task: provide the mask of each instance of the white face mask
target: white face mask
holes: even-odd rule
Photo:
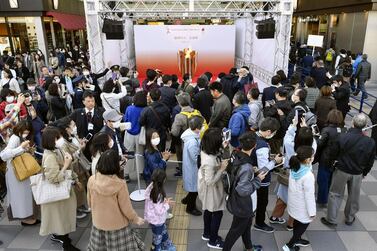
[[[33,100],[31,99],[33,98],[29,97],[24,100],[28,103],[29,103]]]
[[[89,76],[90,72],[89,74],[89,71],[83,71],[83,75],[85,76]]]
[[[160,141],[160,140],[159,136],[158,138],[151,139],[151,143],[154,147],[155,146],[159,145]]]
[[[113,149],[112,148],[114,144],[114,142],[111,138],[111,141],[109,143],[109,149]]]
[[[14,98],[16,97],[13,96],[7,96],[6,98],[6,102],[9,103],[13,103],[14,102]]]
[[[28,89],[33,92],[35,91],[36,87],[34,86],[28,86]]]
[[[275,131],[274,133],[270,134],[270,135],[265,137],[265,139],[270,139],[274,137],[276,133]]]
[[[55,146],[55,147],[59,149],[60,148],[62,148],[65,142],[63,137],[61,137],[56,141]]]
[[[94,91],[95,89],[95,85],[90,85],[89,88],[90,91]]]
[[[70,134],[74,135],[77,135],[77,126],[76,126],[72,129],[72,133]]]
[[[119,128],[121,123],[120,121],[117,121],[112,123],[113,124],[113,128]]]
[[[29,134],[28,133],[24,133],[23,135],[22,133],[22,138],[25,139],[27,138]]]
[[[57,79],[54,79],[57,84],[61,83],[60,82],[60,78],[55,78]]]

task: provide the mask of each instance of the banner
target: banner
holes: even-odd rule
[[[165,74],[177,74],[180,79],[186,73],[195,78],[207,71],[212,72],[215,78],[219,72],[223,72],[228,73],[230,68],[234,67],[235,53],[235,25],[134,25],[135,44],[136,64],[137,70],[142,78],[145,78],[145,73],[148,68],[161,70]]]

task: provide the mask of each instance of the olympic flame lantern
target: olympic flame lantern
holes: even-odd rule
[[[192,78],[193,77],[196,71],[197,67],[197,61],[198,53],[190,48],[184,48],[183,50],[179,50],[178,53],[178,62],[179,70],[182,76],[185,74],[189,74]]]

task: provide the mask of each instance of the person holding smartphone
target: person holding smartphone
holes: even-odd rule
[[[259,170],[266,170],[270,171],[275,168],[275,166],[283,161],[283,157],[280,155],[276,155],[274,159],[270,160],[270,149],[269,144],[266,140],[273,138],[280,126],[279,121],[274,118],[267,117],[262,121],[260,125],[259,130],[256,134],[257,135],[256,146],[253,151],[251,155],[253,166],[257,166]],[[269,171],[257,192],[257,200],[256,217],[256,221],[254,227],[255,230],[260,231],[267,233],[274,233],[274,228],[270,226],[265,223],[265,217],[266,209],[268,202],[269,187],[271,180],[271,175]]]
[[[251,195],[261,188],[261,183],[269,172],[264,171],[260,171],[257,176],[254,172],[250,156],[256,147],[257,145],[257,137],[254,132],[247,132],[239,137],[241,151],[235,153],[235,157],[232,168],[233,168],[235,174],[234,183],[227,202],[227,208],[233,216],[233,219],[231,227],[225,239],[223,251],[230,251],[237,240],[241,235],[246,250],[252,250],[259,251],[263,249],[260,245],[253,245],[251,239],[251,227],[254,214],[254,206],[256,202]]]

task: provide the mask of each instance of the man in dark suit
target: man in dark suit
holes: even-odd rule
[[[170,111],[177,105],[177,101],[175,96],[176,92],[176,90],[172,88],[171,87],[172,81],[172,77],[169,75],[165,75],[162,77],[163,85],[160,89],[161,93],[161,102],[165,104],[165,105],[169,107]]]
[[[93,136],[100,131],[104,124],[103,121],[103,115],[104,109],[101,107],[95,107],[95,99],[91,91],[85,91],[83,95],[83,100],[84,108],[76,109],[70,116],[73,121],[75,121],[77,128],[77,134],[79,138],[83,138],[87,137],[90,132]],[[84,154],[90,161],[91,157],[90,150],[91,138],[85,147]]]
[[[264,108],[266,106],[266,102],[273,101],[273,104],[276,100],[275,99],[275,92],[277,88],[281,86],[281,79],[279,75],[276,75],[272,77],[271,82],[271,86],[266,88],[264,88],[262,96],[262,103]]]
[[[193,104],[193,108],[199,111],[206,120],[208,124],[209,123],[211,115],[211,108],[213,105],[213,98],[210,91],[206,88],[208,83],[207,79],[200,77],[197,81],[197,85],[199,89],[199,92],[194,95],[193,98],[192,102]]]

